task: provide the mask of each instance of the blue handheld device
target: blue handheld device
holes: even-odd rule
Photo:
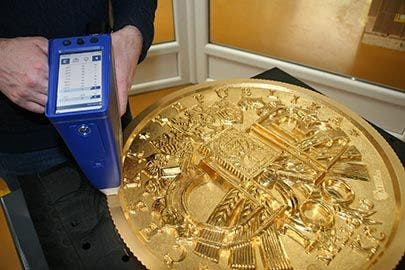
[[[111,46],[111,37],[107,34],[68,38],[62,38],[49,40],[49,65],[48,100],[46,105],[45,114],[56,128],[76,160],[85,175],[94,186],[106,193],[111,193],[117,190],[121,177],[121,158],[122,134],[118,108],[115,77]]]

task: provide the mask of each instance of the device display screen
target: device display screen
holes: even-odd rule
[[[59,60],[59,66],[56,109],[55,113],[61,113],[99,109],[101,108],[102,104],[102,51],[89,51],[91,52],[86,52],[66,54],[61,54]]]

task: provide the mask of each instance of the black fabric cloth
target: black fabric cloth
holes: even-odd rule
[[[42,36],[49,39],[53,38],[86,35],[93,32],[91,27],[108,21],[108,0],[2,0],[0,4],[0,38],[9,38],[33,36]],[[29,152],[54,147],[63,143],[57,132],[43,114],[33,113],[21,108],[10,101],[4,94],[0,93],[0,152],[9,153]],[[142,52],[139,61],[143,60],[152,42],[154,32],[153,23],[157,0],[112,0],[112,6],[114,21],[113,30],[118,30],[127,25],[135,25],[140,31],[143,38]]]
[[[51,269],[145,269],[143,265],[136,259],[126,247],[116,230],[110,216],[104,194],[92,187],[74,162],[68,161],[47,171],[40,173],[18,177],[35,228],[50,270]]]

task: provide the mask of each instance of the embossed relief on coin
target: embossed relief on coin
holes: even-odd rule
[[[395,206],[392,198],[393,190],[384,180],[390,177],[379,154],[349,118],[307,95],[293,92],[281,87],[267,89],[254,84],[237,84],[206,89],[184,96],[157,112],[135,137],[124,161],[124,182],[120,192],[121,204],[133,229],[139,232],[146,246],[167,266],[179,269],[217,269],[221,268],[246,269],[322,269],[364,266],[378,255],[386,243],[394,221],[386,218],[387,211],[393,211]],[[349,253],[352,259],[347,260]]]

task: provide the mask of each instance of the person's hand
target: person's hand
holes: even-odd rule
[[[48,73],[48,40],[42,37],[18,37],[20,38],[0,39],[0,91],[13,102],[21,107],[33,112],[39,113],[43,113],[45,105],[47,101]]]
[[[111,34],[112,38],[112,43],[116,74],[118,97],[119,112],[121,116],[125,113],[127,104],[128,92],[133,80],[138,61],[142,48],[143,39],[141,34],[137,28],[133,26],[127,26]]]

